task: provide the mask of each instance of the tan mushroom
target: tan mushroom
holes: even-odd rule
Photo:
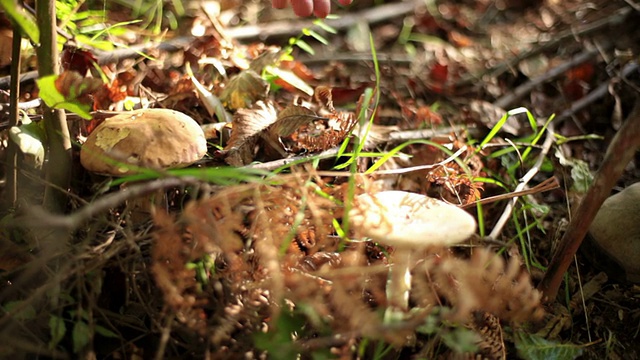
[[[156,169],[178,168],[187,166],[202,158],[206,154],[207,146],[203,131],[197,122],[188,116],[177,111],[165,109],[145,109],[123,113],[107,119],[91,133],[82,147],[80,155],[81,164],[88,170],[96,173],[113,176],[122,176],[134,173],[138,167]]]
[[[390,258],[392,266],[387,287],[387,295],[390,311],[385,314],[386,319],[395,312],[403,312],[407,310],[411,280],[410,267],[412,263],[411,255],[432,246],[446,246],[461,242],[469,237],[475,232],[476,226],[475,219],[467,212],[455,206],[433,198],[418,194],[401,191],[384,191],[374,194],[365,194],[357,196],[355,206],[349,213],[350,226],[360,234],[382,244],[394,247],[395,251]]]

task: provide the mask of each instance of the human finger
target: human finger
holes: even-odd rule
[[[354,1],[352,0],[339,0],[339,3],[342,5],[349,5]]]
[[[277,9],[281,9],[285,8],[288,4],[288,0],[272,0],[272,7]]]
[[[291,4],[294,12],[297,16],[304,17],[310,16],[314,10],[314,6],[313,1],[315,0],[291,0]]]
[[[319,18],[325,18],[329,14],[331,9],[331,5],[330,0],[314,0],[313,11],[315,15]]]

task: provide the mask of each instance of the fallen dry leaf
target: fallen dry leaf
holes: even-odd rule
[[[266,99],[269,88],[269,84],[265,80],[261,78],[259,74],[252,70],[244,70],[231,79],[222,93],[220,97],[223,103],[228,109],[235,110],[252,107],[250,106],[258,101]]]
[[[228,143],[225,148],[226,156],[225,161],[229,164],[235,166],[242,166],[251,163],[255,156],[255,147],[261,133],[277,120],[277,113],[272,103],[265,103],[259,100],[252,109],[239,109],[234,116],[232,123],[232,132]]]

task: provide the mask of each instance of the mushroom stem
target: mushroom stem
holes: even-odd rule
[[[394,263],[390,270],[389,277],[387,284],[386,295],[389,306],[388,307],[390,311],[397,312],[404,312],[408,310],[409,302],[409,294],[411,287],[411,275],[410,268],[411,250],[406,249],[396,248],[395,252],[392,256]]]

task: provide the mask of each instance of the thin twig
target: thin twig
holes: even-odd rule
[[[563,121],[577,113],[609,93],[609,88],[612,82],[618,80],[615,78],[600,84],[597,88],[578,100],[572,103],[570,107],[557,116],[555,122],[559,123]],[[633,72],[638,70],[638,62],[631,62],[624,66],[620,73],[619,78],[625,78],[632,74]]]
[[[338,19],[326,20],[325,23],[337,30],[345,30],[362,21],[372,24],[411,13],[422,1],[418,0],[394,3],[379,6],[356,13],[345,15]],[[313,20],[284,20],[263,25],[250,25],[231,28],[226,31],[226,35],[237,40],[251,41],[258,39],[263,40],[270,37],[298,35],[303,29],[313,27]],[[126,59],[137,58],[155,49],[168,52],[174,52],[183,49],[196,40],[195,36],[182,36],[159,43],[145,43],[107,52],[95,49],[91,49],[98,61],[101,65],[119,62]],[[23,74],[20,78],[20,82],[31,81],[38,77],[37,71],[33,71]],[[10,76],[0,77],[0,89],[6,88],[10,82]]]
[[[427,170],[446,165],[448,163],[453,161],[460,156],[464,152],[468,150],[466,145],[460,148],[453,154],[444,160],[436,163],[425,165],[420,165],[403,168],[383,170],[377,170],[371,173],[373,175],[381,175],[402,174],[417,171]]]
[[[311,161],[317,159],[321,160],[334,157],[338,154],[339,148],[337,147],[333,147],[318,154],[295,156],[283,159],[280,159],[264,163],[247,165],[244,167],[247,168],[258,169],[270,171],[289,165]],[[387,138],[376,143],[376,145],[383,143],[394,143],[411,140],[420,139],[428,139],[433,137],[458,131],[463,128],[459,126],[453,126],[434,130],[426,129],[393,132],[389,133]]]
[[[594,218],[604,201],[610,194],[613,187],[623,172],[625,167],[631,160],[640,146],[640,101],[637,100],[633,110],[615,136],[608,148],[604,158],[591,186],[575,212],[567,229],[562,237],[546,272],[537,288],[543,292],[543,296],[546,301],[554,301],[565,273],[568,269],[574,256],[581,244]]]
[[[514,89],[495,101],[493,104],[500,108],[506,109],[515,106],[513,105],[528,94],[535,88],[563,74],[570,69],[590,60],[598,55],[600,49],[593,48],[582,52],[569,60],[530,80]],[[610,42],[608,42],[603,45],[606,49],[614,45]]]
[[[373,61],[371,52],[350,52],[348,53],[339,53],[337,54],[333,53],[309,55],[305,57],[300,57],[301,62],[307,65],[323,64],[332,62],[345,63],[364,63]],[[392,53],[383,53],[377,53],[377,60],[382,64],[396,64],[408,66],[416,62],[415,57],[409,55]]]
[[[529,171],[523,176],[515,190],[516,192],[523,191],[529,182],[538,172],[546,156],[554,142],[554,126],[552,121],[546,130],[547,132],[542,148],[535,163]],[[490,238],[497,238],[504,226],[511,216],[511,213],[519,197],[513,197],[506,207],[501,216],[489,235]]]
[[[79,210],[66,216],[52,214],[41,207],[31,207],[25,211],[24,219],[17,218],[16,224],[29,223],[29,227],[43,227],[47,228],[51,227],[72,230],[77,228],[96,215],[107,210],[118,206],[126,201],[134,198],[152,193],[156,191],[186,185],[199,183],[200,181],[194,178],[187,177],[173,178],[164,178],[144,183],[132,185],[113,193],[104,196],[86,205]],[[39,219],[35,223],[31,220],[26,219]]]
[[[553,36],[553,38],[547,42],[528,51],[523,52],[496,66],[489,70],[484,74],[472,74],[463,78],[454,85],[458,87],[471,84],[487,75],[491,77],[496,77],[509,70],[516,68],[519,63],[523,60],[554,49],[567,40],[571,40],[591,34],[613,25],[617,25],[623,22],[632,11],[628,8],[622,8],[610,16],[598,20],[575,29],[569,29],[559,34]]]
[[[424,3],[423,0],[408,1],[386,4],[378,6],[355,13],[345,14],[337,19],[328,19],[323,22],[329,26],[337,30],[345,30],[350,28],[359,23],[373,24],[412,13],[416,7]],[[293,36],[298,34],[305,28],[309,28],[313,27],[313,21],[309,20],[284,20],[263,25],[252,25],[233,28],[226,31],[227,35],[238,40],[264,40],[270,37]]]
[[[520,191],[516,191],[505,194],[498,195],[480,199],[472,203],[460,206],[463,208],[469,208],[474,207],[478,204],[486,205],[487,204],[507,199],[535,194],[552,190],[559,188],[559,183],[556,177],[551,178],[547,179],[532,188]]]
[[[165,306],[166,311],[164,312],[166,317],[165,322],[162,327],[161,332],[161,336],[156,352],[154,359],[159,360],[166,358],[165,355],[166,347],[169,341],[172,327],[174,320],[174,316],[172,312],[168,310],[169,306]]]

